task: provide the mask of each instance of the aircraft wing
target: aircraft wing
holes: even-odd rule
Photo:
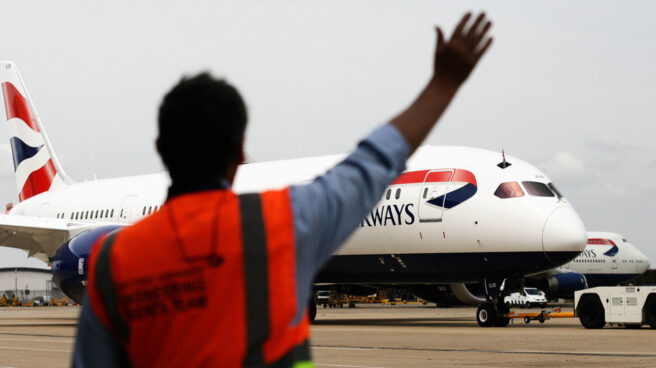
[[[100,226],[100,224],[93,224],[70,221],[63,219],[56,219],[26,216],[10,215],[0,214],[0,246],[4,246],[26,250],[29,252],[28,256],[34,256],[39,253],[43,253],[49,258],[53,257],[58,248],[65,242],[81,232]]]

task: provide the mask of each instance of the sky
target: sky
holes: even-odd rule
[[[656,155],[654,118],[656,114],[656,25],[656,1],[455,2],[451,1],[206,1],[77,2],[65,1],[11,2],[0,14],[0,59],[16,61],[63,167],[77,181],[150,173],[163,170],[154,148],[157,107],[162,96],[182,75],[208,70],[237,86],[247,102],[250,118],[245,149],[257,162],[347,152],[362,136],[393,117],[413,100],[430,77],[435,40],[434,25],[441,25],[448,36],[465,10],[485,10],[494,22],[492,33],[496,40],[425,143],[437,145],[464,145],[506,152],[538,166],[550,177],[578,211],[588,230],[618,232],[641,249],[656,266]],[[7,131],[0,128],[0,203],[18,201]],[[1,254],[17,260],[22,256]]]

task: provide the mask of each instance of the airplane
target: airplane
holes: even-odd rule
[[[561,268],[585,275],[588,287],[607,286],[613,286],[630,280],[642,274],[648,270],[650,265],[648,258],[636,247],[620,234],[606,232],[587,232],[588,238],[587,245],[583,252],[572,261],[562,266]],[[557,280],[546,278],[541,285],[541,289],[550,295],[556,294],[557,284]],[[573,298],[573,291],[564,296],[556,295],[560,297]]]
[[[359,227],[316,277],[316,283],[364,285],[392,284],[409,286],[448,283],[463,293],[465,283],[480,282],[484,285],[486,298],[477,311],[477,318],[482,326],[507,326],[507,319],[497,317],[503,315],[503,296],[500,287],[504,279],[508,293],[523,286],[524,275],[551,269],[571,261],[583,251],[587,239],[584,226],[575,210],[543,172],[520,159],[477,148],[440,146],[422,146],[408,161],[406,171],[390,185],[380,201],[362,221]],[[28,254],[51,262],[55,284],[72,300],[81,301],[86,281],[86,260],[92,244],[101,236],[159,210],[165,201],[169,179],[166,173],[89,181],[76,183],[67,176],[55,153],[15,64],[4,60],[0,65],[0,73],[20,202],[4,215],[0,215],[0,244],[27,250]],[[233,188],[237,194],[308,182],[342,160],[344,155],[329,156],[244,164],[239,167]]]
[[[587,244],[584,250],[573,260],[561,266],[547,271],[525,276],[525,285],[538,288],[545,292],[550,299],[559,298],[572,299],[575,291],[598,286],[611,286],[628,281],[642,274],[648,270],[650,265],[648,258],[636,247],[619,234],[606,232],[587,232]],[[404,288],[412,293],[421,298],[441,306],[479,305],[486,301],[483,288],[478,282],[464,285],[439,284],[435,285],[415,285]],[[348,287],[341,287],[336,289],[345,293],[354,292]],[[369,289],[362,289],[370,294],[375,291]],[[355,292],[360,291],[355,287]]]

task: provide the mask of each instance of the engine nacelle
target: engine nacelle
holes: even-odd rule
[[[459,283],[455,284],[425,285],[412,285],[406,289],[416,296],[427,301],[436,303],[439,306],[447,306],[470,305],[476,306],[486,302],[486,300],[483,292],[479,284],[468,284]]]
[[[538,287],[543,291],[551,298],[574,298],[574,291],[585,289],[588,287],[586,278],[583,274],[575,272],[569,272],[551,276],[540,281]]]
[[[75,236],[63,244],[57,251],[52,262],[52,267],[53,279],[59,289],[69,298],[78,303],[81,303],[85,292],[87,277],[87,261],[92,247],[99,238],[123,226],[112,225],[114,226],[104,226],[86,231]]]

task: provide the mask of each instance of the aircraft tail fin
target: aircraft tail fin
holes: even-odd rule
[[[0,81],[2,88],[13,158],[19,201],[23,201],[38,194],[63,187],[72,182],[65,173],[57,158],[18,70],[15,64],[10,61],[0,61]]]

